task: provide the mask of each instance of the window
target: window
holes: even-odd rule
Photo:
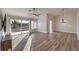
[[[26,34],[26,36],[29,32],[29,20],[25,20],[21,19],[23,20],[19,19],[10,19],[11,21],[11,34],[13,39],[20,35]]]

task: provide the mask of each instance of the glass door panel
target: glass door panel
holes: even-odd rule
[[[21,20],[11,19],[11,34],[13,39],[20,35],[21,33]]]
[[[29,20],[22,20],[21,25],[22,25],[21,28],[22,33],[26,33],[25,34],[29,33]]]

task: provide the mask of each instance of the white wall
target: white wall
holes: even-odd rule
[[[47,33],[47,14],[42,14],[39,16],[38,23],[38,31],[40,32]]]
[[[56,16],[55,19],[55,31],[65,32],[72,33],[76,33],[76,13],[68,13],[66,12],[64,16],[65,22],[67,23],[63,23],[61,22],[62,16]]]
[[[79,40],[79,8],[77,11],[77,20],[76,25],[77,23],[77,27],[76,34],[77,32],[77,37]]]
[[[51,32],[52,33],[54,31],[54,17],[52,15],[48,15],[47,13],[44,13],[40,15],[38,20],[38,30],[39,32],[48,33],[48,32]],[[50,21],[52,21],[52,24],[51,24],[51,29],[50,29],[50,26],[49,26],[50,24],[49,23]],[[51,31],[50,31],[51,30]]]

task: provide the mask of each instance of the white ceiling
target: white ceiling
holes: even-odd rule
[[[3,9],[5,13],[14,15],[19,16],[29,17],[29,15],[27,14],[29,14],[29,10],[32,10],[32,8],[5,8]],[[60,15],[62,11],[62,8],[37,8],[36,11],[38,13],[47,13],[53,15]],[[73,13],[78,9],[72,8],[65,8],[65,12],[72,13]],[[30,11],[31,14],[33,12],[31,11]]]
[[[63,8],[41,8],[37,10],[39,10],[38,13],[40,10],[40,13],[46,13],[54,15],[59,15],[63,12],[62,11]],[[64,8],[64,11],[66,13],[72,13],[76,12],[77,9],[73,8]]]

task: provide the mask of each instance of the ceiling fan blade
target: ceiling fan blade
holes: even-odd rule
[[[29,10],[29,12],[33,11],[32,15],[39,16],[41,14],[36,14],[35,11],[37,9],[33,8],[32,10]]]
[[[36,16],[39,16],[41,14],[36,14]]]

